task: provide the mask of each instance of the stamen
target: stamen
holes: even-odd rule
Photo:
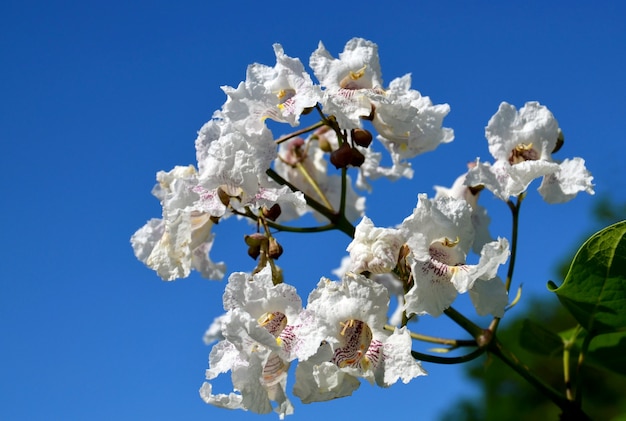
[[[449,239],[446,237],[442,243],[443,246],[453,248],[451,247],[455,247],[460,242],[460,238],[457,236],[455,240],[453,241]]]
[[[366,359],[365,355],[372,341],[373,336],[370,328],[364,322],[357,320],[351,319],[345,322],[339,322],[342,328],[341,334],[344,338],[344,346],[336,349],[332,360],[338,367],[342,368],[348,366],[359,366],[362,368],[367,365],[369,360],[365,361]]]
[[[345,323],[344,322],[340,322],[340,324],[343,328],[340,334],[343,336],[345,336],[346,331],[348,328],[352,328],[354,325],[355,321],[356,320],[352,319]]]
[[[365,74],[367,66],[365,64],[363,67],[355,72],[352,71],[340,81],[339,86],[344,89],[353,90],[365,88],[371,88],[371,86],[359,86],[361,85],[355,82],[362,78]]]
[[[355,72],[350,71],[349,76],[352,80],[357,80],[364,76],[367,66],[365,64],[362,68]]]
[[[540,156],[539,152],[533,148],[533,143],[526,144],[520,143],[512,150],[509,159],[509,163],[512,165],[522,162],[532,160],[539,160]]]

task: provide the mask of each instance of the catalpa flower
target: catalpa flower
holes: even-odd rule
[[[282,418],[293,412],[293,407],[286,395],[287,372],[291,361],[297,358],[307,359],[316,352],[323,338],[320,333],[312,332],[305,337],[297,335],[295,331],[301,320],[302,306],[301,301],[294,287],[284,284],[273,285],[271,270],[269,266],[253,276],[239,272],[231,275],[223,297],[224,309],[228,312],[217,321],[223,339],[214,346],[209,357],[209,368],[206,372],[207,380],[200,389],[201,396],[207,403],[231,409],[244,409],[259,413],[277,412]],[[227,394],[214,394],[211,380],[228,371],[232,373],[233,392]],[[311,323],[311,314],[304,314],[305,323]],[[276,408],[272,407],[272,401],[276,403]],[[220,337],[213,332],[213,337]]]
[[[409,315],[413,314],[438,316],[451,305],[458,293],[464,293],[475,288],[475,284],[495,278],[498,267],[509,258],[508,240],[501,238],[482,246],[479,263],[473,265],[466,262],[467,255],[474,240],[474,230],[471,219],[471,208],[465,200],[446,197],[430,200],[423,193],[418,196],[418,203],[412,215],[406,218],[401,226],[410,250],[407,260],[411,267],[413,285],[405,297],[405,309]],[[494,315],[501,316],[506,304],[506,289],[494,287],[494,291],[503,296],[497,300],[504,303],[502,307],[494,310]],[[486,310],[482,307],[476,309],[481,313]]]
[[[466,183],[470,186],[482,185],[506,202],[511,196],[517,196],[525,191],[533,180],[539,177],[543,177],[539,192],[547,203],[561,203],[572,199],[578,192],[583,191],[593,194],[592,177],[580,157],[556,163],[552,158],[552,153],[560,148],[562,143],[561,132],[553,115],[548,109],[537,102],[528,102],[518,111],[510,104],[502,102],[496,114],[490,120],[485,130],[490,152],[496,160],[494,165],[477,161],[477,165],[468,172]]]
[[[379,274],[391,272],[396,266],[401,246],[404,244],[404,237],[399,229],[385,228],[375,227],[372,221],[368,217],[364,216],[361,221],[356,227],[353,241],[348,245],[347,250],[350,254],[350,271],[357,273],[368,272],[375,274]]]
[[[471,208],[471,218],[475,233],[474,241],[472,245],[472,249],[475,253],[479,253],[483,245],[494,240],[489,233],[489,225],[491,220],[487,213],[487,209],[478,204],[478,198],[481,188],[477,188],[469,187],[466,183],[467,173],[464,173],[455,180],[451,187],[434,186],[436,192],[435,199],[442,197],[450,197],[467,201]],[[467,165],[470,169],[474,167],[474,162]]]
[[[392,81],[387,89],[385,101],[375,103],[375,110],[372,123],[379,134],[378,138],[391,155],[394,166],[399,166],[418,155],[433,150],[443,143],[450,143],[455,137],[452,129],[442,127],[443,120],[450,110],[449,104],[433,105],[429,97],[422,96],[418,91],[411,89],[411,76],[408,74]]]
[[[160,199],[163,210],[163,219],[152,218],[131,237],[131,243],[137,258],[158,273],[161,278],[169,281],[189,276],[192,269],[197,270],[204,277],[217,280],[223,277],[225,269],[224,263],[213,263],[208,254],[213,244],[214,236],[211,232],[212,224],[211,215],[194,206],[199,197],[192,189],[197,183],[197,174],[194,166],[182,167],[178,166],[169,172],[160,171],[157,175],[158,184],[153,188],[153,194]]]
[[[317,325],[302,325],[299,330],[300,335],[310,331],[322,332],[326,339],[316,355],[305,361],[300,362],[296,371],[296,382],[293,393],[305,402],[322,401],[349,395],[360,386],[359,377],[382,386],[389,386],[401,379],[405,384],[417,376],[426,374],[419,363],[411,355],[411,338],[407,328],[397,329],[392,333],[383,330],[387,317],[389,298],[385,287],[361,275],[347,273],[339,283],[322,277],[317,287],[309,296],[307,309],[315,314]]]
[[[226,86],[222,88],[229,98],[223,107],[224,116],[234,121],[240,121],[253,132],[258,133],[263,131],[265,119],[269,118],[275,121],[288,123],[292,126],[298,126],[300,116],[305,109],[316,106],[322,96],[320,87],[314,84],[299,59],[285,55],[282,46],[278,44],[273,45],[276,56],[276,65],[272,67],[256,63],[249,66],[247,72],[246,81],[240,83],[237,89]]]
[[[321,41],[317,50],[311,55],[309,64],[324,90],[322,101],[324,112],[335,116],[340,127],[347,130],[361,126],[360,118],[370,116],[372,109],[372,100],[376,99],[380,101],[384,100],[384,91],[382,87],[382,79],[379,61],[377,45],[369,41],[359,38],[352,38],[345,46],[344,50],[337,60],[328,52]]]
[[[240,125],[227,119],[213,118],[202,127],[195,142],[199,171],[197,183],[207,190],[212,190],[222,186],[227,192],[236,192],[240,195],[249,197],[255,195],[262,184],[267,178],[265,173],[276,156],[276,147],[270,129],[263,129],[259,134],[247,134]]]

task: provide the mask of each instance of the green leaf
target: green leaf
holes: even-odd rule
[[[590,343],[586,358],[588,363],[608,369],[608,370],[621,375],[626,376],[626,332],[614,332],[595,336]]]
[[[545,356],[556,356],[562,354],[564,347],[564,343],[559,335],[548,330],[540,324],[525,318],[520,331],[520,345],[529,352]]]
[[[626,221],[621,221],[602,230],[590,237],[577,252],[567,275],[562,285],[558,287],[552,282],[548,282],[548,288],[557,294],[560,301],[583,327],[592,334],[613,332],[626,329]]]

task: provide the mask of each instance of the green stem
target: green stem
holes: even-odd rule
[[[318,183],[313,179],[308,171],[304,165],[300,162],[298,162],[295,167],[303,176],[311,186],[327,208],[331,210],[334,208],[329,201],[326,196],[320,188]]]
[[[291,133],[281,137],[279,139],[275,140],[275,144],[278,145],[292,138],[296,137],[314,130],[323,126],[326,125],[326,121],[321,121],[319,122],[307,127]]]
[[[573,401],[574,397],[573,393],[570,372],[570,361],[571,347],[565,347],[563,351],[563,374],[565,387],[565,391],[566,397],[569,401]]]
[[[574,401],[577,406],[581,408],[582,402],[582,386],[581,388],[582,380],[582,367],[584,360],[585,355],[586,355],[589,348],[590,343],[593,338],[593,334],[588,332],[584,337],[577,364],[576,382],[575,391],[575,396]]]
[[[327,218],[333,226],[333,228],[343,232],[351,238],[354,238],[355,228],[343,214],[338,214],[327,208],[308,195],[303,193],[305,199],[308,206],[309,206]],[[293,192],[299,192],[299,189],[270,168],[266,171],[267,175],[279,184],[288,186]]]
[[[265,223],[270,227],[279,231],[301,233],[315,233],[328,231],[332,230],[336,228],[334,224],[329,224],[321,226],[313,227],[296,227],[288,226],[277,223],[270,220],[266,220]],[[232,209],[231,212],[236,215],[246,217],[258,222],[260,218],[250,210],[246,208],[246,213]]]
[[[476,341],[472,340],[462,340],[442,338],[419,334],[414,332],[409,332],[412,339],[419,340],[425,342],[451,346],[455,348],[459,347],[472,346],[477,346]],[[385,325],[384,328],[385,330],[393,332],[397,327],[390,325]]]
[[[468,354],[462,356],[456,357],[442,357],[425,354],[415,351],[411,351],[412,356],[417,360],[441,364],[454,364],[465,363],[473,360],[479,357],[485,352],[485,348],[477,348],[477,349]]]
[[[520,208],[522,202],[525,197],[525,193],[522,193],[517,196],[517,202],[513,203],[510,199],[506,202],[510,209],[512,214],[512,228],[511,241],[510,245],[511,249],[507,274],[505,284],[505,288],[508,296],[512,282],[516,259],[518,243],[519,223]],[[494,334],[501,319],[495,316],[488,329]]]
[[[551,400],[563,411],[562,420],[574,419],[577,420],[590,420],[590,418],[583,412],[581,408],[574,403],[570,401],[550,386],[544,383],[531,372],[528,367],[521,363],[516,356],[504,347],[494,335],[488,346],[488,351],[492,354],[500,359],[532,385],[545,396]]]
[[[515,204],[509,200],[507,203],[512,213],[512,226],[511,249],[511,253],[509,261],[509,265],[505,285],[507,293],[509,292],[512,281],[514,271],[517,252],[518,237],[519,227],[519,217],[521,204],[525,196],[523,192],[517,198],[517,203]]]
[[[457,311],[452,307],[450,307],[446,309],[445,308],[444,313],[455,322],[474,337],[477,339],[482,338],[486,331],[480,327],[467,318]]]

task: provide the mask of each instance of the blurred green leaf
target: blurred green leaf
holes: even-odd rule
[[[585,359],[586,363],[593,364],[594,366],[603,368],[626,377],[626,332],[615,332],[595,336],[591,342]],[[582,338],[576,344],[580,350],[582,342]]]
[[[563,284],[559,287],[550,281],[548,288],[557,294],[560,301],[584,328],[593,333],[608,333],[626,329],[626,261],[626,221],[621,221],[598,232],[588,239],[578,251],[574,259]]]
[[[564,346],[563,340],[559,335],[548,330],[540,324],[525,318],[522,324],[520,335],[520,345],[525,349],[538,355],[551,356],[555,356],[559,355],[563,352]]]

